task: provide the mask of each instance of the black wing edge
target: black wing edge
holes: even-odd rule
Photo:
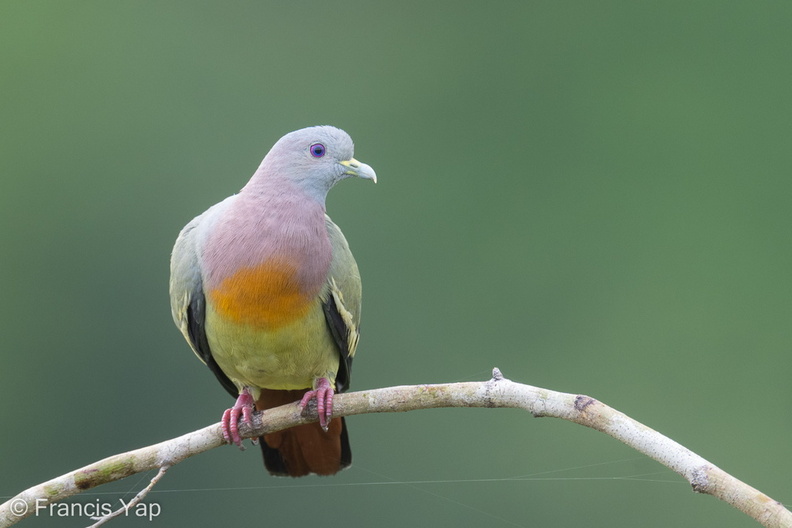
[[[323,309],[328,326],[339,351],[340,357],[339,368],[336,378],[336,392],[344,392],[349,388],[350,382],[352,358],[350,354],[349,338],[350,332],[354,329],[349,329],[345,323],[340,313],[332,295],[330,295],[327,301],[323,303]]]
[[[205,327],[205,295],[200,291],[191,298],[187,309],[188,329],[188,333],[191,343],[196,351],[216,377],[223,387],[235,398],[239,395],[239,391],[232,381],[227,377],[213,358],[206,334]]]
[[[290,476],[290,474],[283,458],[279,450],[271,447],[266,442],[265,437],[259,437],[265,468],[272,476]]]

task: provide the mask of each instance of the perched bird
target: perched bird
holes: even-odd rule
[[[353,142],[346,132],[328,125],[297,130],[282,137],[264,158],[256,172],[240,192],[215,205],[186,225],[179,235],[172,252],[170,294],[173,319],[192,348],[237,402],[221,416],[224,439],[241,447],[239,420],[250,422],[253,409],[263,410],[299,400],[302,408],[315,398],[320,422],[295,427],[260,438],[266,469],[274,475],[334,474],[351,463],[351,453],[344,418],[332,418],[333,394],[348,389],[351,364],[358,342],[361,301],[361,284],[358,268],[342,232],[324,212],[327,192],[340,180],[353,176],[377,181],[373,168],[353,158]]]

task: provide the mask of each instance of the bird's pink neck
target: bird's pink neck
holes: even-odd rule
[[[217,287],[225,280],[243,270],[259,269],[263,266],[281,276],[280,281],[286,281],[306,295],[315,295],[324,284],[332,257],[331,247],[326,228],[324,205],[309,197],[287,182],[274,182],[271,186],[259,186],[255,189],[246,187],[234,200],[220,222],[212,232],[204,247],[204,258],[211,273],[204,278],[208,289]]]

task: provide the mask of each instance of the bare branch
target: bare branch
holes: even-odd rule
[[[616,410],[588,396],[563,393],[512,382],[504,378],[498,369],[494,369],[492,380],[479,382],[390,387],[337,395],[334,401],[334,417],[379,412],[401,412],[420,409],[447,407],[507,407],[524,409],[536,417],[556,417],[589,427],[607,434],[668,467],[682,476],[692,485],[694,491],[712,495],[734,506],[767,527],[792,528],[792,513],[770,497],[735,478],[683,446]],[[145,471],[161,470],[144,491],[144,496],[168,468],[189,457],[224,444],[218,423],[182,436],[150,446],[109,457],[25,490],[0,506],[0,528],[8,527],[52,503],[100,485]],[[245,425],[239,429],[243,437],[256,437],[304,423],[316,421],[315,409],[309,408],[305,416],[301,415],[298,405],[294,403],[254,415],[253,427]]]
[[[165,465],[159,468],[158,473],[151,480],[149,484],[138,493],[136,495],[129,503],[125,503],[122,507],[105,516],[91,518],[98,521],[87,528],[96,528],[116,517],[127,512],[145,498],[154,486],[158,483],[170,466]]]

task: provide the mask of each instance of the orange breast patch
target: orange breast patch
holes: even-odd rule
[[[208,292],[211,301],[218,315],[237,323],[243,323],[261,327],[276,328],[289,323],[305,315],[310,307],[310,301],[315,292],[304,292],[296,282],[295,269],[292,265],[281,261],[269,261],[260,266],[252,268],[245,268],[223,280],[219,287]]]

